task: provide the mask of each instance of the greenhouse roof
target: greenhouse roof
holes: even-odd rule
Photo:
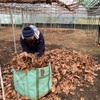
[[[99,4],[100,7],[100,0],[84,0],[80,3],[83,5],[88,9],[92,8],[96,5]]]
[[[79,7],[80,7],[84,6],[87,10],[88,12],[92,12],[96,9],[100,9],[100,0],[0,0],[0,10],[3,11],[8,11],[12,9],[13,10],[17,10],[30,11],[34,11],[34,12],[38,10],[39,12],[39,5],[44,4],[42,5],[47,4],[47,6],[43,6],[46,8],[50,7],[49,8],[51,7],[49,6],[48,5],[51,5],[52,8],[52,5],[58,7],[58,6],[64,8],[66,8],[62,10],[67,10],[71,12],[73,12]],[[54,9],[55,11],[55,8]]]

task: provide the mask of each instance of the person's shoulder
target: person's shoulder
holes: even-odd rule
[[[21,34],[20,36],[20,39],[23,40],[24,40],[24,38]]]
[[[41,31],[40,30],[40,34],[38,35],[43,35]]]
[[[42,32],[40,32],[39,37],[42,38],[43,38],[43,36]]]

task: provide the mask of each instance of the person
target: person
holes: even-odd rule
[[[20,40],[21,46],[23,50],[23,52],[31,53],[35,54],[33,53],[39,53],[37,54],[40,58],[44,53],[45,49],[45,43],[43,34],[33,25],[29,25],[31,26],[25,27],[23,28],[22,33],[20,37]]]

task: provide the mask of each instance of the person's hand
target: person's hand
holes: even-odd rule
[[[20,53],[21,58],[23,56],[28,56],[28,53],[27,52],[24,52]]]
[[[38,53],[37,56],[39,57],[43,56],[42,55]]]

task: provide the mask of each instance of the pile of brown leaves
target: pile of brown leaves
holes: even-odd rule
[[[35,68],[47,66],[48,62],[51,62],[52,64],[52,70],[53,76],[52,74],[53,82],[53,86],[51,91],[53,91],[47,96],[40,99],[42,100],[60,100],[60,98],[56,95],[63,92],[67,94],[70,93],[74,95],[74,92],[77,86],[81,86],[82,87],[86,81],[90,82],[92,85],[94,82],[94,78],[98,75],[95,72],[100,69],[100,65],[97,64],[90,55],[84,54],[80,52],[77,52],[73,50],[67,50],[53,49],[55,50],[48,51],[47,50],[43,56],[39,58],[35,55],[24,53],[20,54],[13,58],[12,63],[13,68],[20,70],[30,69]],[[7,91],[5,91],[6,96],[7,100],[11,100],[10,99],[10,97],[15,99],[11,99],[12,100],[30,100],[27,97],[21,96],[17,93],[15,92],[13,88],[13,84],[11,80],[11,78],[10,78],[5,81],[8,81],[8,84],[5,82],[6,83],[5,88]],[[10,77],[14,75],[12,73]],[[81,89],[81,91],[85,91],[83,90]],[[56,98],[58,99],[53,99]],[[7,78],[6,76],[5,78]],[[13,81],[13,78],[12,79]],[[11,88],[8,88],[9,87]],[[25,99],[26,98],[28,99]]]
[[[73,50],[72,51],[62,50],[55,49],[55,50],[50,51],[51,57],[50,61],[52,62],[53,78],[53,83],[54,83],[53,85],[52,92],[56,93],[60,93],[63,92],[67,94],[69,93],[74,94],[74,90],[75,90],[77,86],[83,86],[85,82],[86,81],[90,82],[92,85],[94,82],[94,78],[98,75],[94,72],[100,69],[100,65],[97,64],[90,55],[84,54],[80,53],[82,52],[77,52]]]
[[[13,68],[19,70],[23,70],[28,69],[29,70],[33,68],[37,68],[44,67],[48,65],[48,59],[47,61],[48,57],[46,56],[38,57],[37,54],[29,54],[25,52],[22,53],[17,55],[12,59],[11,64]]]

